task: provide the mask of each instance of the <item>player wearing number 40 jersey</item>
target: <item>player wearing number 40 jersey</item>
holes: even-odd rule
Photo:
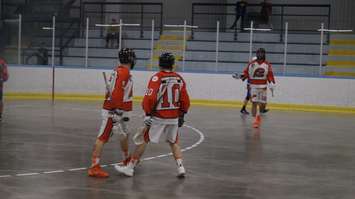
[[[175,58],[171,53],[165,53],[160,56],[159,61],[160,72],[153,75],[148,84],[148,87],[142,103],[143,108],[146,116],[144,120],[147,129],[144,133],[144,141],[140,144],[138,144],[132,156],[130,163],[126,166],[115,166],[117,171],[126,175],[127,176],[133,176],[134,168],[145,149],[146,144],[149,142],[158,143],[160,138],[163,134],[170,146],[178,167],[178,177],[182,177],[185,176],[185,169],[182,163],[182,155],[180,147],[178,143],[178,127],[183,126],[183,119],[189,108],[190,102],[186,87],[185,81],[180,75],[173,71],[173,67]]]
[[[271,91],[273,92],[274,88],[275,81],[273,73],[271,64],[266,61],[265,49],[261,48],[257,50],[256,55],[257,59],[249,63],[249,65],[244,69],[243,79],[248,79],[250,86],[251,97],[252,105],[252,114],[255,119],[254,124],[253,122],[253,127],[258,128],[261,122],[260,113],[267,102],[267,90],[268,84]]]
[[[143,100],[142,106],[146,114],[157,118],[169,120],[176,121],[179,116],[187,112],[189,104],[189,98],[186,90],[186,86],[185,82],[182,77],[178,74],[174,72],[166,70],[162,70],[154,75],[150,80],[148,85],[147,92]],[[162,95],[161,99],[158,98]],[[153,109],[157,109],[154,112]]]

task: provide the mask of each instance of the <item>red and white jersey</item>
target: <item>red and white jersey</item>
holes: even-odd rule
[[[1,58],[0,59],[0,82],[4,82],[8,80],[9,75],[8,74],[7,64],[5,60]]]
[[[118,66],[113,72],[111,75],[110,80],[109,78],[110,94],[106,92],[105,100],[103,106],[104,109],[109,110],[120,109],[126,111],[131,111],[132,109],[133,87],[133,82],[131,78],[130,70],[127,68],[122,66]]]
[[[190,101],[188,93],[187,94],[186,84],[183,78],[178,74],[174,72],[166,71],[161,71],[153,75],[148,84],[148,87],[145,95],[143,99],[142,106],[146,114],[147,115],[151,115],[159,118],[168,119],[173,119],[178,118],[181,113],[187,113],[190,105]]]
[[[266,61],[263,61],[259,62],[257,60],[250,62],[248,66],[244,69],[244,77],[249,80],[250,86],[254,88],[266,88],[268,82],[271,82],[275,84],[275,81],[273,73],[271,64]]]

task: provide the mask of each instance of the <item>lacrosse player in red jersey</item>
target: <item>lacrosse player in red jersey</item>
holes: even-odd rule
[[[127,166],[122,166],[116,165],[115,167],[117,171],[127,176],[134,176],[134,168],[142,155],[148,142],[158,143],[162,134],[164,134],[166,140],[169,144],[176,162],[178,172],[177,177],[184,177],[186,172],[182,162],[182,155],[179,142],[178,128],[182,126],[184,121],[184,116],[187,112],[190,106],[190,102],[186,87],[186,84],[183,78],[177,73],[172,71],[173,69],[175,58],[171,53],[164,53],[159,58],[159,63],[160,71],[153,75],[149,81],[147,90],[143,100],[142,105],[145,115],[144,123],[146,127],[142,137],[143,137],[142,142],[137,145],[130,161]]]
[[[3,104],[3,93],[4,81],[5,83],[8,79],[9,77],[8,68],[7,70],[7,65],[6,60],[0,57],[0,121],[2,120]]]
[[[134,67],[136,60],[136,56],[134,50],[127,48],[120,50],[119,55],[120,65],[116,67],[111,75],[109,85],[107,85],[107,90],[102,112],[102,122],[92,155],[92,164],[88,171],[88,175],[94,177],[107,177],[110,175],[101,168],[99,163],[102,151],[104,145],[109,139],[113,133],[118,134],[124,159],[123,163],[128,162],[129,161],[128,144],[128,131],[125,123],[128,117],[125,116],[127,112],[132,111],[132,102],[133,82],[131,78],[130,70]]]
[[[273,94],[275,82],[271,64],[266,61],[265,49],[261,48],[257,50],[256,55],[257,59],[251,62],[244,70],[243,79],[248,79],[250,86],[251,97],[252,105],[252,114],[255,119],[253,123],[253,128],[259,128],[261,121],[260,113],[264,111],[267,100],[267,88],[269,82],[269,88]]]

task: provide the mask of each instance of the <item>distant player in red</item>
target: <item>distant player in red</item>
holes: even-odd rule
[[[255,119],[253,123],[253,127],[256,128],[260,127],[261,121],[260,112],[262,112],[267,102],[267,91],[268,83],[271,90],[273,92],[275,81],[273,73],[271,64],[265,60],[266,58],[265,53],[265,49],[261,48],[256,51],[257,60],[253,61],[246,67],[244,71],[243,78],[248,80],[250,84],[250,88],[252,105],[252,114]]]
[[[9,76],[8,72],[7,65],[6,61],[0,57],[0,121],[2,120],[3,104],[3,83],[7,81]]]
[[[108,173],[101,169],[99,162],[104,144],[109,140],[113,133],[118,134],[124,159],[129,161],[128,144],[128,131],[125,123],[126,113],[132,110],[132,100],[133,84],[131,77],[130,70],[134,67],[136,59],[135,52],[131,49],[125,48],[119,51],[119,55],[120,65],[116,67],[111,75],[109,89],[108,87],[102,111],[102,122],[92,155],[92,164],[88,171],[88,175],[94,177],[109,177]]]
[[[186,172],[182,162],[182,155],[180,147],[178,143],[178,127],[183,126],[184,116],[188,111],[190,104],[190,102],[186,87],[186,84],[184,80],[180,75],[173,71],[173,67],[175,60],[174,56],[170,53],[163,53],[159,59],[159,63],[160,71],[152,76],[149,82],[147,90],[142,103],[143,108],[146,116],[144,122],[147,127],[144,133],[144,141],[140,144],[138,144],[128,165],[126,166],[120,166],[116,165],[115,167],[117,171],[126,175],[127,176],[133,176],[135,166],[142,155],[148,142],[158,143],[162,134],[164,134],[166,140],[170,146],[178,167],[178,177],[184,177]]]

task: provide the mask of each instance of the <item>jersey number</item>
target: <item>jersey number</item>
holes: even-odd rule
[[[178,84],[173,84],[171,85],[167,85],[166,91],[165,91],[163,96],[162,99],[161,107],[164,108],[177,108],[179,107],[180,89],[180,85]]]

